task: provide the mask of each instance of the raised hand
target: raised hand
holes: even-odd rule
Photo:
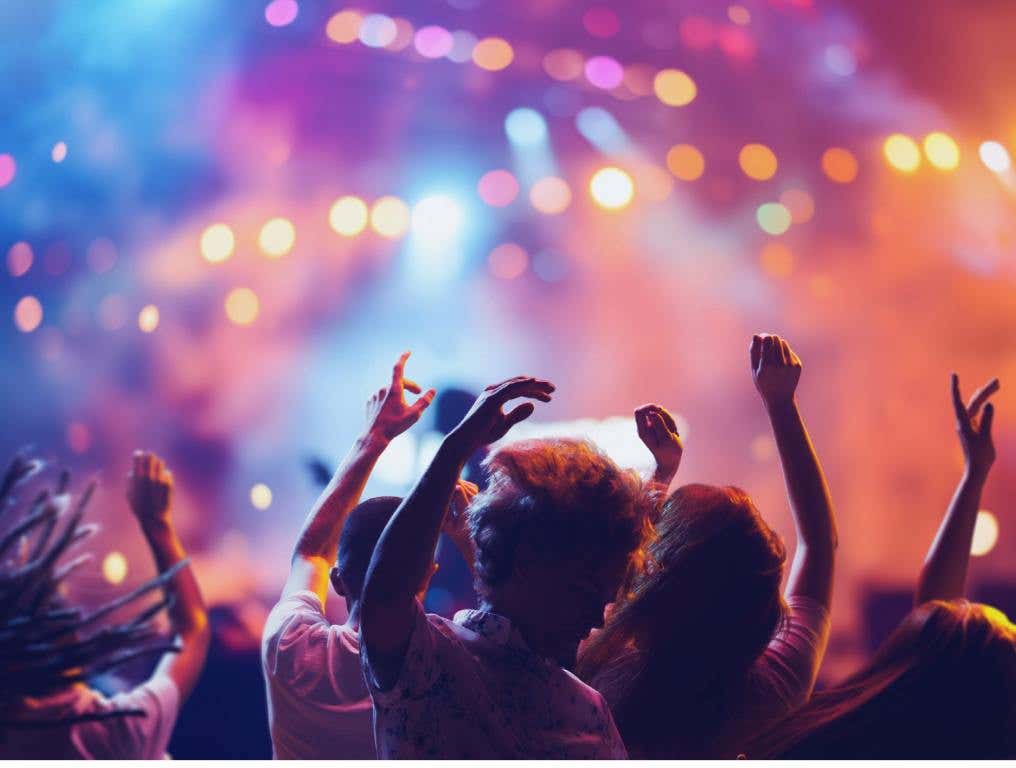
[[[677,472],[683,453],[683,444],[678,431],[676,423],[671,414],[664,407],[654,404],[646,404],[635,410],[634,414],[638,436],[652,454],[656,462],[654,480],[668,486]]]
[[[167,469],[162,459],[150,452],[135,451],[133,455],[133,467],[127,478],[126,496],[129,506],[143,528],[158,524],[169,524],[173,479],[172,473]]]
[[[753,336],[750,348],[750,356],[753,380],[758,391],[767,407],[792,402],[802,369],[802,363],[786,341],[775,335],[765,334]]]
[[[481,446],[495,442],[503,437],[511,427],[525,419],[533,413],[535,406],[530,402],[521,404],[506,413],[502,409],[508,401],[519,398],[529,398],[545,402],[551,401],[551,393],[556,389],[552,383],[532,377],[518,376],[485,388],[461,422],[454,429],[447,438],[459,444],[470,453]]]
[[[991,430],[994,414],[994,405],[986,401],[1000,389],[999,379],[994,378],[977,391],[965,407],[960,394],[958,375],[954,372],[951,377],[952,400],[957,421],[957,429],[967,464],[970,469],[986,474],[996,458],[996,454],[991,435]],[[978,417],[983,405],[983,417]]]
[[[407,404],[404,396],[406,391],[416,394],[421,393],[421,388],[414,382],[404,377],[404,367],[411,353],[407,351],[402,354],[394,366],[391,384],[389,388],[381,388],[368,402],[366,408],[367,415],[368,433],[371,438],[386,444],[416,423],[435,397],[436,390],[430,389],[411,404]]]

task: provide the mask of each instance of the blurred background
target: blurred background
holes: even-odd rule
[[[354,4],[329,0],[37,0],[0,4],[0,287],[5,457],[29,442],[43,455],[103,484],[90,514],[104,527],[92,544],[96,559],[72,587],[84,603],[127,589],[154,574],[152,560],[122,498],[132,449],[151,448],[166,457],[177,478],[176,516],[214,615],[215,639],[206,677],[183,713],[170,751],[177,757],[257,757],[270,755],[257,651],[261,626],[283,583],[295,534],[320,485],[363,426],[363,405],[404,349],[412,349],[407,375],[448,394],[445,412],[454,414],[469,391],[522,372],[550,378],[559,394],[516,433],[588,435],[629,467],[650,468],[630,418],[635,406],[654,400],[678,414],[686,449],[678,480],[742,485],[789,542],[794,539],[778,459],[747,365],[751,333],[773,331],[789,338],[806,364],[798,396],[838,505],[840,541],[832,642],[822,676],[827,683],[853,670],[905,612],[918,569],[962,469],[949,398],[949,371],[958,371],[965,395],[997,374],[996,461],[975,536],[969,593],[1016,614],[1016,539],[1011,501],[1016,493],[1016,179],[1009,154],[1015,150],[1016,5],[1006,0],[627,0],[362,0]],[[443,425],[437,408],[385,454],[367,493],[403,493],[429,458]],[[445,550],[428,607],[445,613],[470,603],[463,565]]]

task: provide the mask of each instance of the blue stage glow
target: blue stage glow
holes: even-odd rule
[[[630,142],[627,135],[613,116],[605,109],[598,107],[588,107],[579,111],[576,117],[576,126],[580,134],[598,149],[609,154],[620,153],[628,150]]]
[[[505,131],[509,139],[513,144],[523,146],[533,146],[546,143],[548,132],[546,121],[540,113],[530,108],[517,108],[509,113],[505,120]]]

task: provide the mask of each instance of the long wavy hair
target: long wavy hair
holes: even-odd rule
[[[60,595],[61,588],[72,572],[91,559],[84,553],[65,561],[79,543],[88,538],[97,528],[82,522],[95,486],[92,482],[73,504],[68,493],[69,474],[62,471],[54,487],[40,491],[28,505],[18,505],[15,490],[43,468],[43,462],[18,455],[0,479],[0,580],[0,736],[3,728],[48,726],[56,723],[46,721],[18,722],[17,709],[24,697],[44,696],[141,657],[180,649],[160,638],[153,625],[153,618],[171,602],[167,597],[136,611],[132,617],[118,624],[105,623],[110,615],[163,586],[187,561],[182,561],[154,579],[90,612],[70,605]],[[143,716],[142,710],[118,710],[61,719],[60,724],[128,715]]]
[[[647,567],[625,598],[615,605],[603,629],[581,649],[579,675],[605,696],[632,757],[720,757],[724,724],[739,716],[745,693],[748,670],[766,647],[786,613],[779,589],[786,557],[782,541],[763,520],[747,494],[738,488],[693,484],[677,489],[664,503],[657,526],[657,537],[649,546]]]
[[[751,758],[956,759],[995,759],[1016,757],[1016,628],[1003,613],[989,606],[961,601],[933,601],[914,608],[863,669],[838,686],[815,694],[812,700],[747,747],[746,754]]]

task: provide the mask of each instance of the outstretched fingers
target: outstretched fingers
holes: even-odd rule
[[[526,402],[515,407],[505,415],[505,432],[517,424],[530,416],[535,410],[535,405],[530,402]]]
[[[410,407],[410,409],[418,419],[431,404],[436,396],[436,389],[432,388],[421,395]],[[419,393],[419,387],[415,390]]]
[[[960,430],[966,435],[970,435],[972,432],[971,420],[966,407],[964,406],[960,392],[958,376],[955,372],[951,374],[951,391],[954,410]]]
[[[764,345],[764,341],[762,336],[758,334],[753,335],[750,347],[750,357],[751,367],[753,371],[758,371],[761,362]]]
[[[403,380],[405,365],[411,354],[411,351],[405,351],[398,359],[393,368],[391,387],[392,393],[401,393],[403,386]]]
[[[528,397],[545,402],[551,402],[551,393],[555,392],[555,387],[551,382],[533,377],[517,377],[508,380],[495,388],[492,394],[501,403],[520,397]]]
[[[988,400],[992,396],[1000,389],[1000,383],[998,378],[994,378],[976,391],[967,406],[967,412],[971,419],[976,418],[981,408]]]

